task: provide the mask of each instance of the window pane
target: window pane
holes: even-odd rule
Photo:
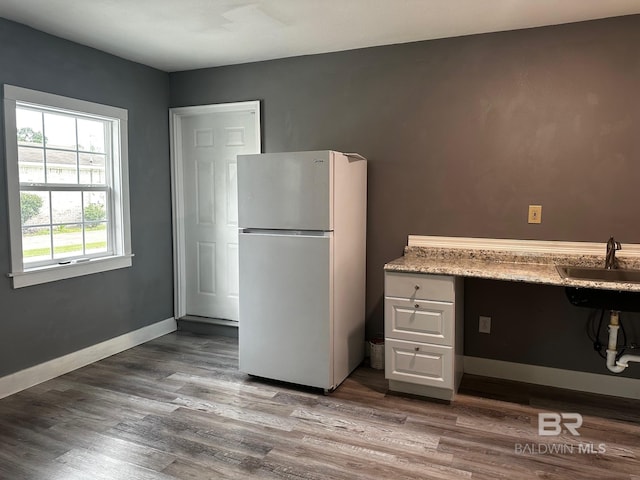
[[[54,258],[61,258],[75,256],[79,256],[83,254],[83,233],[81,224],[66,224],[53,227]]]
[[[31,191],[29,192],[21,192],[20,196],[21,204],[21,223],[23,227],[39,225],[46,225],[50,224],[49,193],[45,191]]]
[[[74,191],[70,192],[57,192],[51,192],[52,212],[52,224],[73,223],[82,223],[82,196],[81,192]]]
[[[103,253],[108,251],[108,231],[106,222],[100,222],[98,223],[90,223],[85,225],[85,230],[86,254]]]
[[[84,198],[83,197],[84,211],[84,222],[98,222],[107,220],[106,199],[106,192],[83,192]]]
[[[47,150],[46,153],[47,179],[47,183],[77,184],[78,180],[77,175],[77,153],[73,152],[53,150]]]
[[[44,130],[46,138],[45,144],[49,148],[76,149],[76,135],[75,118],[68,116],[49,113],[44,113]]]
[[[27,263],[47,260],[51,259],[51,240],[50,233],[51,231],[49,227],[44,227],[40,228],[24,228],[22,234],[23,258],[23,262]]]
[[[106,185],[105,169],[106,157],[102,154],[95,154],[79,153],[80,173],[80,183],[94,185]]]
[[[39,148],[18,147],[19,177],[19,183],[45,183],[44,166],[44,150]]]
[[[34,145],[41,146],[43,145],[42,124],[42,113],[28,109],[16,108],[17,139],[19,145]]]
[[[78,149],[89,152],[104,153],[105,151],[105,124],[101,121],[82,119],[78,119]]]

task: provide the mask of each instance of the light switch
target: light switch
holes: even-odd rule
[[[541,222],[542,206],[540,205],[529,205],[528,216],[528,223],[531,224],[540,224]]]

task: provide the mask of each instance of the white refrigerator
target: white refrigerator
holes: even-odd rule
[[[366,160],[358,155],[327,151],[239,155],[237,163],[239,239],[239,369],[251,375],[319,388],[331,392],[364,360],[366,225]]]

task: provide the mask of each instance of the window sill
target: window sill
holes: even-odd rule
[[[132,266],[132,260],[133,254],[128,255],[116,256],[101,258],[97,258],[85,262],[62,265],[56,265],[32,269],[22,272],[9,273],[8,276],[12,278],[13,289],[71,278],[128,267]]]

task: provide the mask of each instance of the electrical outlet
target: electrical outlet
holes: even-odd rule
[[[528,210],[528,223],[531,224],[540,224],[541,222],[542,206],[540,205],[529,205]]]
[[[491,332],[491,317],[481,316],[479,318],[479,333],[483,333],[490,334]]]

